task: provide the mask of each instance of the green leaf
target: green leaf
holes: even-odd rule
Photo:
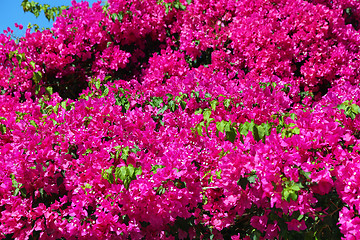
[[[142,150],[135,144],[133,148],[130,149],[130,152],[136,153]]]
[[[246,190],[246,187],[249,182],[248,182],[247,178],[240,178],[237,183],[238,187],[239,186],[244,190]]]
[[[124,92],[123,93],[122,97],[121,95],[120,97],[117,93],[115,96],[116,103],[114,104],[121,106],[122,106],[122,112],[125,113],[126,113],[127,109],[128,111],[130,107],[130,104]],[[122,92],[123,90],[124,89],[120,89],[120,92]]]
[[[261,140],[260,136],[259,135],[258,129],[256,125],[255,124],[252,131],[254,139],[257,141]]]
[[[256,182],[256,178],[257,180],[258,178],[256,174],[253,174],[248,177],[247,176],[247,180],[250,182],[248,183],[255,183]]]
[[[185,6],[180,2],[177,0],[178,1],[174,1],[173,4],[174,8],[177,9],[184,10],[182,11],[186,10],[186,6]]]
[[[66,101],[62,101],[60,104],[60,106],[66,110],[67,109],[66,105],[67,99]]]
[[[19,183],[16,181],[15,177],[12,177],[12,187],[17,188],[19,187]]]
[[[266,122],[268,123],[264,123],[260,125],[264,128],[265,134],[267,136],[269,136],[271,134],[272,124],[273,123]]]
[[[86,195],[88,194],[87,191],[87,189],[92,189],[92,186],[88,183],[87,183],[83,186],[81,186],[83,190],[84,190]]]
[[[210,109],[206,109],[203,113],[204,120],[207,121],[208,121],[211,115],[212,111]]]
[[[246,136],[247,136],[247,135],[249,131],[253,131],[254,125],[253,119],[252,122],[245,122],[244,124],[240,125],[241,126],[241,130],[239,126],[239,130],[239,131],[241,135]]]
[[[214,118],[209,118],[207,122],[206,123],[206,127],[205,125],[206,129],[206,132],[208,137],[210,138],[210,136],[208,130],[209,127],[211,122],[215,120]]]
[[[100,81],[96,81],[95,84],[96,89],[100,89],[101,84]]]
[[[172,100],[168,102],[168,107],[173,113],[177,108],[177,106],[173,100]]]
[[[135,170],[132,164],[130,164],[127,169],[128,174],[131,178],[134,174]]]
[[[122,170],[122,168],[118,167],[117,167],[115,169],[114,175],[115,181],[116,183],[118,179],[121,179],[122,172],[121,174]]]
[[[42,73],[39,71],[37,72],[33,72],[33,79],[35,83],[35,84],[39,84],[40,81],[42,77]]]
[[[291,113],[290,115],[291,119],[295,121],[297,118],[296,114],[295,113]]]
[[[142,174],[142,170],[140,166],[139,168],[135,168],[134,176],[141,175]]]
[[[348,14],[350,16],[352,13],[352,9],[353,8],[349,7],[345,9],[346,14]]]
[[[36,65],[34,61],[31,61],[30,64],[33,68],[34,70]]]
[[[292,129],[292,133],[294,134],[298,134],[296,135],[300,134],[300,129],[297,127],[296,127]]]
[[[265,130],[263,126],[259,125],[258,124],[257,128],[259,139],[259,140],[264,138],[265,134]]]
[[[236,138],[236,129],[232,126],[230,126],[229,130],[226,130],[226,140],[230,141],[230,142],[234,143],[234,142]]]
[[[289,201],[293,198],[290,197],[290,191],[288,190],[284,190],[283,189],[282,194],[283,199],[284,199],[289,202],[291,202]]]
[[[167,93],[166,96],[168,97],[167,101],[169,101],[173,100],[173,95],[169,93]]]
[[[157,169],[161,168],[165,168],[165,166],[161,165],[152,165],[151,171],[154,173],[157,173]]]
[[[161,97],[154,97],[152,102],[149,104],[154,107],[159,108],[161,107],[160,104],[163,103],[163,98]]]
[[[114,183],[113,171],[114,167],[115,166],[111,166],[109,169],[103,170],[102,171],[102,177],[107,180],[109,180],[107,181],[111,184]]]
[[[122,23],[123,17],[124,17],[123,12],[119,12],[117,15],[117,17],[120,23],[121,21]]]
[[[123,16],[123,12],[118,12],[120,13],[114,13],[110,15],[111,20],[114,22],[116,22],[117,19],[120,23],[121,23],[123,19],[124,15]]]
[[[169,108],[167,107],[169,106],[165,105],[158,111],[157,115],[161,115]]]
[[[34,120],[30,120],[30,124],[36,128],[38,127],[38,126]]]
[[[345,110],[349,105],[349,101],[344,101],[344,102],[336,107],[340,110]]]
[[[222,170],[221,169],[217,171],[216,172],[217,179],[221,179],[221,174]]]
[[[246,136],[247,135],[249,130],[247,128],[245,124],[239,124],[239,126],[238,130],[241,136]]]
[[[51,86],[47,86],[49,87],[46,87],[46,90],[49,94],[50,95],[54,94],[53,93],[53,88]]]
[[[15,55],[15,56],[19,63],[20,64],[22,60],[22,55],[19,54]]]
[[[0,124],[0,131],[3,135],[4,134],[6,133],[6,126],[4,124]]]
[[[300,174],[304,176],[306,179],[310,179],[311,172],[306,172],[301,169],[300,172]]]
[[[102,96],[104,96],[104,97],[108,95],[109,91],[109,88],[105,86],[104,87],[104,88],[102,92]]]
[[[298,198],[298,194],[295,192],[291,191],[289,195],[290,199],[293,199],[291,200],[296,201]],[[285,199],[288,201],[289,201],[289,199]]]
[[[186,106],[186,102],[182,100],[180,101],[180,105],[183,111],[184,109],[185,111]]]
[[[360,107],[358,105],[354,104],[352,104],[352,101],[344,101],[344,102],[336,107],[340,110],[344,110],[344,114],[348,117],[352,118],[350,119],[355,119],[356,115],[360,113]]]
[[[204,122],[200,122],[202,123],[197,124],[195,129],[197,130],[198,135],[203,136],[202,131],[203,133],[203,127],[205,127]]]
[[[27,196],[27,192],[25,188],[23,187],[24,188],[20,188],[20,193],[23,198],[25,198]]]
[[[218,101],[216,100],[212,100],[210,103],[211,106],[214,111],[216,110],[216,106],[218,105]]]
[[[224,121],[218,122],[216,122],[216,126],[218,131],[220,132],[224,132],[226,121],[222,120]]]
[[[38,94],[39,93],[41,89],[41,85],[37,84],[36,83],[35,90],[35,94]]]
[[[230,99],[225,99],[223,102],[223,104],[225,108],[229,108],[231,101]]]
[[[196,97],[194,98],[199,98],[200,96],[199,91],[194,91],[191,93],[191,97],[193,98]]]
[[[119,178],[123,181],[125,181],[128,176],[128,173],[127,166],[122,166],[120,169],[120,173]]]
[[[290,123],[286,125],[286,127],[291,128],[297,125],[294,123]]]
[[[117,167],[114,174],[116,180],[118,179],[122,180],[125,188],[128,189],[130,184],[132,180],[135,180],[137,175],[141,175],[142,173],[142,172],[141,168],[136,168],[131,164],[130,164],[127,166]]]
[[[200,114],[204,111],[202,110],[204,109],[200,108],[196,110],[195,110],[194,114],[196,115],[199,114]]]
[[[129,150],[130,150],[128,146],[127,146],[123,148],[122,151],[121,159],[123,159],[126,163],[126,161],[129,156]]]
[[[288,137],[292,137],[291,136],[296,134],[300,134],[300,131],[298,127],[294,127],[296,128],[287,128],[283,129],[281,134],[282,138]]]
[[[13,196],[17,196],[20,190],[19,188],[16,188],[14,192]]]
[[[360,111],[360,107],[358,105],[354,104],[352,104],[351,107],[352,112],[356,114],[358,114]]]
[[[224,128],[225,132],[230,131],[231,127],[231,122],[229,121],[230,122],[225,121],[225,127]]]
[[[18,51],[17,50],[15,51],[10,51],[9,54],[9,59],[11,60],[13,56],[17,54]]]
[[[285,187],[283,188],[282,195],[283,199],[284,199],[289,202],[291,200],[296,201],[298,197],[298,191],[300,191],[303,187],[301,183],[296,183],[293,181],[286,181],[285,183]]]

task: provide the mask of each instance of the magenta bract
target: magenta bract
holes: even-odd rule
[[[14,40],[10,29],[0,36],[0,234],[0,239],[274,239],[340,238],[358,240],[360,225],[360,170],[359,166],[360,134],[360,56],[360,3],[355,1],[209,0],[130,0],[108,0],[106,4],[73,1],[71,6],[56,19],[52,29],[34,32],[28,29],[25,36]]]

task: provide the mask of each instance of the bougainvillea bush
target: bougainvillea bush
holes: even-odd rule
[[[14,39],[11,28],[0,35],[0,234],[1,239],[287,239],[360,239],[360,52],[360,2],[353,0],[310,1],[296,0],[108,0],[107,4],[75,2],[58,17],[51,29],[40,31],[27,30],[24,37]]]

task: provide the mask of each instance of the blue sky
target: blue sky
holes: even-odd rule
[[[22,0],[0,0],[0,33],[4,33],[2,32],[9,27],[14,31],[14,36],[19,37],[24,36],[26,29],[29,23],[33,24],[37,24],[41,27],[52,27],[53,23],[48,21],[42,12],[37,19],[33,14],[28,12],[24,13],[23,9],[21,6]],[[43,4],[48,4],[51,6],[67,5],[71,5],[71,0],[33,0],[36,2]],[[15,27],[15,23],[22,24],[25,28],[21,31]],[[98,0],[88,0],[91,5]]]

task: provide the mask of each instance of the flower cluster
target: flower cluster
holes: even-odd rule
[[[33,32],[28,28],[25,36],[16,40],[12,38],[11,28],[0,35],[0,178],[0,239],[256,239],[296,239],[333,237],[347,239],[360,239],[360,75],[360,2],[347,0],[326,1],[238,0],[108,0],[105,5],[73,1],[72,6],[62,12],[51,29]]]

